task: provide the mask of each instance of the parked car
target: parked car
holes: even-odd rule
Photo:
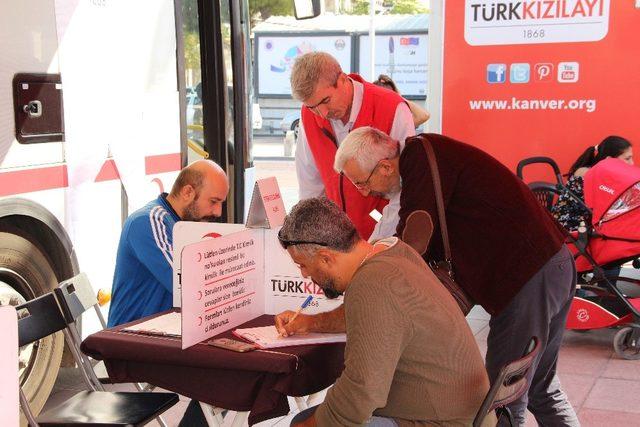
[[[261,129],[263,125],[263,122],[261,114],[260,107],[258,103],[253,103],[252,106],[252,127],[254,130],[259,129]]]
[[[201,124],[202,106],[202,102],[196,93],[187,94],[186,101],[186,113],[187,125],[196,124]],[[196,116],[196,111],[198,113]]]
[[[287,131],[292,130],[294,131],[295,138],[297,142],[299,130],[300,116],[300,112],[298,109],[297,111],[286,114],[283,118],[280,124],[280,127],[284,135],[286,135]]]

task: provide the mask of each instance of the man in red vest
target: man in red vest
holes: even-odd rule
[[[334,171],[333,167],[335,154],[339,145],[352,129],[364,126],[374,127],[390,135],[403,145],[406,138],[416,134],[411,112],[403,98],[395,92],[366,82],[357,74],[345,74],[335,58],[324,52],[311,52],[298,58],[293,67],[291,77],[292,96],[302,102],[301,122],[296,151],[296,167],[299,184],[299,196],[303,199],[325,195],[345,211],[363,239],[375,239],[392,235],[397,225],[399,200],[385,200],[375,193],[364,197],[350,181]],[[378,224],[369,214],[374,210],[381,212],[383,217]]]

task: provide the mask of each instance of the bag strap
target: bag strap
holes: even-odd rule
[[[446,218],[439,171],[432,145],[428,141],[426,137],[422,137],[421,140],[427,156],[430,167],[437,207],[444,250],[445,260],[450,277],[453,277],[453,268]]]

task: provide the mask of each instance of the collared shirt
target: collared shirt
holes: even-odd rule
[[[308,144],[302,121],[300,121],[299,133],[297,143],[295,161],[299,187],[299,200],[325,195],[324,186],[313,156]],[[364,91],[364,86],[360,82],[350,79],[353,84],[353,97],[351,110],[348,122],[344,124],[341,120],[329,120],[339,145],[351,131],[361,109]],[[406,103],[400,103],[396,110],[390,134],[393,139],[399,141],[401,152],[404,147],[405,138],[415,135],[415,130],[412,113]],[[399,195],[390,198],[389,204],[383,210],[381,219],[376,226],[369,240],[373,241],[394,235],[398,221],[398,213],[400,206]]]

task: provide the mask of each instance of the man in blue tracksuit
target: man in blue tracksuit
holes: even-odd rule
[[[177,221],[212,221],[221,215],[222,205],[226,198],[229,190],[229,181],[223,169],[213,161],[199,160],[184,168],[178,176],[169,194],[163,193],[154,200],[128,217],[123,227],[118,248],[112,291],[112,299],[109,311],[108,326],[112,327],[173,308],[173,277],[172,273],[173,247],[173,227]],[[208,425],[198,402],[192,399],[179,425],[192,427]]]
[[[224,171],[214,162],[207,160],[201,160],[191,164],[181,171],[169,194],[164,193],[128,217],[123,227],[118,248],[112,291],[112,300],[109,311],[108,326],[112,327],[169,309],[173,306],[172,301],[173,280],[172,271],[172,233],[174,224],[179,221],[210,221],[221,215],[222,204],[226,198],[229,188],[228,180]]]

